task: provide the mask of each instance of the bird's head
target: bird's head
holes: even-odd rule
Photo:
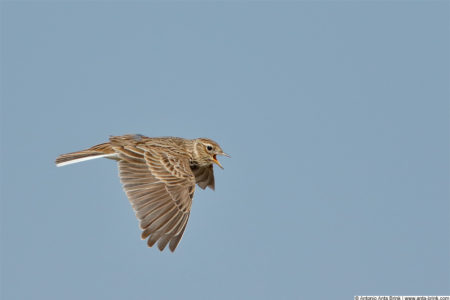
[[[225,156],[230,157],[228,154],[224,153],[220,146],[215,141],[205,138],[199,138],[195,139],[194,146],[194,158],[199,164],[203,166],[207,166],[213,163],[217,164],[220,168],[224,169],[222,166],[217,159],[217,155],[221,155]]]

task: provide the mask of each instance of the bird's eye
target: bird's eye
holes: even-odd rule
[[[209,145],[206,147],[208,151],[210,151],[214,148],[210,145]]]

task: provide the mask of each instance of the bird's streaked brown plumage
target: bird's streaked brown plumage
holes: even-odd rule
[[[175,250],[185,230],[189,215],[196,184],[204,190],[207,186],[214,190],[215,186],[213,168],[213,162],[221,167],[215,155],[223,155],[227,156],[216,142],[205,138],[200,138],[191,140],[173,137],[151,138],[140,135],[125,135],[111,137],[109,142],[97,145],[85,150],[61,155],[56,160],[57,167],[86,160],[104,157],[118,161],[120,180],[139,221],[142,231],[142,239],[148,239],[147,243],[151,248],[156,242],[161,252],[168,244],[171,251]]]

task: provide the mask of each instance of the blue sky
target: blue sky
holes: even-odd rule
[[[448,1],[405,1],[244,2],[139,2],[1,2],[1,295],[3,299],[253,299],[351,299],[355,295],[414,295],[450,294],[450,195],[449,68],[450,38]],[[109,135],[139,133],[149,136],[209,137],[217,141],[232,158],[220,159],[225,169],[216,169],[216,192],[197,190],[188,227],[175,253],[157,251],[141,241],[138,223],[122,189],[114,161],[98,160],[61,168],[54,167],[55,156],[106,141]]]

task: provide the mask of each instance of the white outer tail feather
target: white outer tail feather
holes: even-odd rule
[[[56,164],[57,167],[61,167],[63,166],[81,162],[99,158],[103,158],[103,157],[107,158],[112,157],[117,157],[117,155],[116,153],[112,153],[110,154],[106,154],[96,155],[80,158],[71,160]]]

